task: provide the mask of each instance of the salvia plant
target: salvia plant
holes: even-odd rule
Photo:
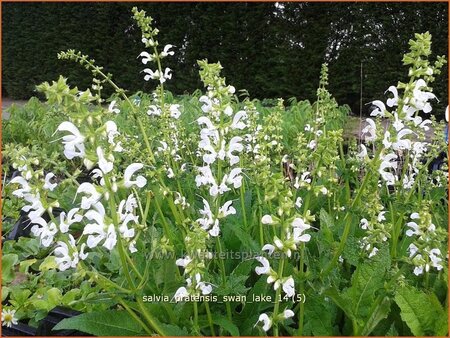
[[[159,32],[150,16],[134,7],[132,16],[142,33],[142,51],[136,60],[143,63],[142,78],[155,85],[153,92],[130,94],[115,83],[112,76],[88,56],[72,49],[58,54],[60,60],[74,61],[93,73],[92,87],[83,91],[69,86],[64,78],[37,87],[46,96],[46,103],[33,101],[6,126],[5,162],[2,198],[4,215],[2,325],[13,327],[20,321],[36,326],[54,306],[65,306],[84,313],[60,322],[54,329],[75,329],[95,335],[271,335],[275,336],[330,335],[447,335],[447,283],[447,166],[444,162],[440,170],[429,171],[433,161],[447,151],[443,122],[434,119],[432,106],[436,99],[431,86],[446,62],[444,56],[431,61],[431,35],[417,33],[402,61],[408,68],[408,80],[387,87],[386,98],[371,102],[373,109],[363,126],[360,140],[349,139],[344,133],[348,110],[339,106],[328,90],[328,65],[322,66],[316,102],[272,100],[263,102],[246,97],[240,102],[236,89],[221,76],[221,63],[198,62],[203,88],[190,95],[174,97],[163,85],[177,79],[164,62],[178,51],[176,45],[158,45]],[[40,112],[28,127],[40,132],[16,136],[20,123],[26,126],[29,109]],[[17,218],[25,219],[24,233],[19,238],[9,238]],[[116,94],[106,100],[101,96],[104,86],[111,86]]]

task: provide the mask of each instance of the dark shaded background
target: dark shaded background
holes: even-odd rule
[[[140,32],[131,18],[131,8],[136,5],[154,18],[154,25],[160,29],[160,46],[169,43],[175,45],[175,56],[164,60],[165,64],[174,70],[174,79],[167,84],[167,88],[177,94],[190,93],[201,86],[196,60],[206,58],[212,62],[221,61],[228,82],[238,89],[247,89],[252,98],[296,97],[300,99],[314,99],[319,80],[320,64],[328,61],[330,70],[330,90],[340,104],[349,104],[355,113],[359,112],[361,76],[361,64],[363,69],[363,104],[375,99],[383,98],[384,91],[391,85],[406,79],[407,69],[401,66],[402,55],[408,50],[408,41],[415,33],[429,31],[433,36],[433,55],[446,55],[448,42],[448,3],[269,3],[2,3],[3,95],[16,99],[33,97],[35,85],[45,81],[56,80],[60,74],[69,78],[69,83],[83,89],[91,85],[91,74],[80,66],[69,62],[56,60],[57,52],[71,48],[89,55],[113,75],[119,85],[133,92],[138,90],[151,91],[155,83],[144,82],[141,72],[144,67],[136,58],[143,49],[140,39]],[[441,102],[437,107],[441,112],[447,104],[447,67],[434,84],[434,90]]]

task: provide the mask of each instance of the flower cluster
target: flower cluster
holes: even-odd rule
[[[410,261],[415,267],[413,272],[417,276],[429,271],[431,267],[435,268],[438,271],[442,269],[445,264],[445,257],[439,248],[440,242],[440,238],[447,236],[445,230],[436,227],[432,222],[432,217],[428,210],[427,203],[424,201],[423,209],[419,212],[415,212],[410,215],[411,220],[405,225],[409,228],[406,231],[406,236],[414,238],[414,241],[408,247]]]

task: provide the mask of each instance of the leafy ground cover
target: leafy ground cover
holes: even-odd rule
[[[328,90],[328,67],[323,64],[316,101],[253,100],[221,77],[221,64],[198,61],[203,88],[190,95],[175,97],[163,87],[173,76],[164,63],[175,51],[172,45],[158,46],[158,31],[147,14],[134,8],[133,12],[145,49],[139,56],[144,66],[142,79],[156,83],[153,93],[129,93],[115,84],[111,75],[83,53],[72,50],[59,53],[59,59],[75,61],[93,73],[92,87],[85,90],[68,87],[65,77],[36,87],[46,98],[45,104],[34,99],[10,112],[13,117],[4,126],[2,205],[3,209],[2,280],[2,324],[12,327],[20,321],[35,326],[56,306],[65,306],[84,313],[60,322],[54,329],[73,329],[96,335],[300,335],[405,335],[447,335],[447,283],[447,167],[444,160],[441,170],[428,171],[430,163],[448,149],[444,135],[445,123],[436,121],[432,114],[432,84],[446,60],[442,57],[431,60],[431,35],[417,33],[403,61],[411,80],[389,87],[385,97],[371,103],[375,108],[362,129],[363,142],[342,135],[348,120],[348,108],[339,106]],[[101,94],[104,86],[111,86],[117,93],[104,102]],[[15,236],[18,218],[22,220],[20,236]],[[435,137],[427,139],[426,132],[432,127]]]

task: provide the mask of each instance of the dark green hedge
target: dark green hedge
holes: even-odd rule
[[[168,60],[168,66],[174,69],[174,79],[167,87],[175,93],[191,92],[201,87],[195,60],[205,58],[222,63],[227,80],[238,88],[246,88],[253,97],[285,97],[314,98],[321,64],[327,60],[330,70],[330,90],[342,104],[347,103],[357,112],[359,108],[361,63],[363,70],[363,103],[382,96],[385,89],[398,80],[405,79],[406,70],[401,66],[401,57],[408,47],[407,42],[417,32],[429,31],[433,36],[433,51],[438,54],[447,54],[448,19],[446,3],[283,3],[279,5],[272,3],[10,3],[2,3],[3,45],[3,94],[13,98],[27,98],[35,94],[34,89],[36,84],[57,79],[60,74],[68,77],[71,84],[83,88],[90,86],[90,74],[82,67],[56,59],[57,52],[70,48],[80,50],[94,58],[112,74],[119,85],[132,91],[142,90],[149,91],[152,85],[144,81],[140,72],[144,67],[136,58],[142,50],[139,31],[132,21],[130,9],[135,5],[146,10],[155,20],[155,24],[160,30],[160,44],[170,43],[176,46],[176,56]],[[443,106],[447,100],[447,68],[444,75],[436,82],[435,91]]]

